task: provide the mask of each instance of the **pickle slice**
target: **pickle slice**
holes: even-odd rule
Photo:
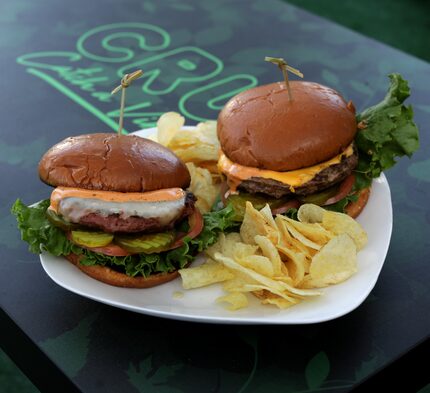
[[[137,236],[115,235],[115,242],[123,248],[128,251],[134,253],[142,253],[149,254],[161,252],[167,250],[173,242],[175,238],[174,232],[162,232],[164,233],[146,234]]]
[[[226,203],[231,204],[235,212],[233,219],[236,221],[242,221],[244,217],[246,206],[246,201],[250,201],[256,210],[261,210],[268,203],[271,208],[272,209],[280,206],[286,201],[282,199],[278,199],[267,197],[260,195],[250,194],[248,193],[232,194],[226,199]]]
[[[55,226],[66,231],[75,230],[75,229],[79,229],[79,224],[72,223],[66,220],[61,216],[57,215],[53,210],[47,208],[46,213],[47,219]]]
[[[114,235],[102,232],[78,231],[72,231],[71,234],[73,242],[79,245],[92,248],[95,247],[102,247],[106,246],[112,242]]]
[[[336,185],[329,188],[318,193],[300,197],[301,202],[306,203],[310,203],[322,206],[328,199],[334,196],[338,193],[339,187]]]

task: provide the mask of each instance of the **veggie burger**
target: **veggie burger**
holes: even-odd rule
[[[190,185],[190,175],[184,163],[172,152],[158,143],[133,135],[128,136],[109,133],[98,133],[66,138],[48,150],[39,162],[39,174],[42,181],[55,187],[49,200],[33,207],[32,213],[18,200],[13,209],[18,218],[24,240],[36,242],[35,249],[48,249],[52,254],[64,256],[91,277],[112,285],[126,287],[149,287],[169,281],[177,276],[177,270],[187,264],[189,259],[173,258],[169,262],[168,253],[184,246],[184,239],[190,240],[202,233],[203,221],[201,214],[194,206],[195,196],[184,190]],[[39,209],[42,222],[47,222],[52,231],[48,234],[32,235],[35,239],[26,239],[25,229],[29,222],[25,215],[35,214],[35,209]],[[50,242],[58,242],[55,247]],[[39,237],[51,237],[46,240]]]

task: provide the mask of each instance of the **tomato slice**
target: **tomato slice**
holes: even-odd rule
[[[129,252],[124,249],[120,246],[114,243],[109,244],[109,245],[102,247],[87,248],[88,250],[110,256],[116,256],[118,257],[131,255],[133,254]]]
[[[301,203],[301,202],[296,199],[291,199],[293,200],[290,200],[280,206],[273,209],[272,210],[272,215],[282,214],[287,212],[289,209],[294,208],[296,209],[300,207]]]
[[[190,227],[189,233],[184,234],[180,234],[173,244],[168,248],[171,249],[181,247],[183,244],[183,238],[187,237],[192,239],[198,236],[201,232],[203,230],[204,224],[203,218],[199,210],[196,208],[193,213],[193,214],[189,216],[188,220]]]
[[[350,193],[353,186],[355,182],[355,178],[354,174],[351,174],[343,180],[339,187],[339,190],[337,194],[327,200],[323,205],[323,206],[330,205],[336,203],[347,196]]]

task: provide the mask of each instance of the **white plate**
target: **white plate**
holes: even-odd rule
[[[382,174],[380,178],[374,180],[371,194],[367,205],[358,220],[368,233],[369,243],[358,255],[359,272],[346,281],[324,289],[322,296],[304,301],[286,310],[279,310],[274,307],[260,305],[257,299],[250,296],[250,304],[248,308],[232,312],[224,309],[222,305],[215,303],[215,299],[223,293],[219,285],[186,291],[182,289],[180,279],[150,289],[127,289],[110,286],[92,279],[63,258],[55,257],[45,253],[40,256],[42,265],[46,272],[57,284],[74,293],[113,306],[144,314],[166,318],[199,322],[234,324],[305,324],[321,322],[334,319],[351,312],[363,302],[375,285],[383,265],[388,250],[392,229],[392,206],[389,186],[386,177]],[[137,132],[141,136],[147,136],[155,132],[154,128]],[[180,292],[184,295],[180,298],[174,294]]]

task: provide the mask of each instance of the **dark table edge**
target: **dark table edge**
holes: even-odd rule
[[[418,343],[411,349],[400,355],[395,359],[391,361],[388,365],[376,370],[351,390],[354,393],[380,391],[380,387],[383,387],[384,391],[399,391],[400,387],[405,392],[417,392],[426,385],[430,383],[430,376],[428,372],[428,355],[430,352],[430,336],[428,336]]]
[[[0,310],[0,324],[1,328],[0,341],[0,345],[2,349],[15,363],[31,381],[41,392],[58,392],[71,393],[80,392],[77,386],[66,375],[21,329],[5,311],[2,306]]]
[[[26,335],[5,311],[1,307],[0,312],[1,339],[0,344],[2,349],[16,364],[41,392],[58,392],[60,387],[62,393],[73,393],[81,391],[62,370]],[[365,392],[374,391],[382,385],[386,391],[395,391],[406,383],[407,391],[416,392],[425,386],[430,382],[426,360],[430,351],[430,336],[428,336],[408,351],[400,355],[387,365],[377,370],[353,388],[350,392]]]

